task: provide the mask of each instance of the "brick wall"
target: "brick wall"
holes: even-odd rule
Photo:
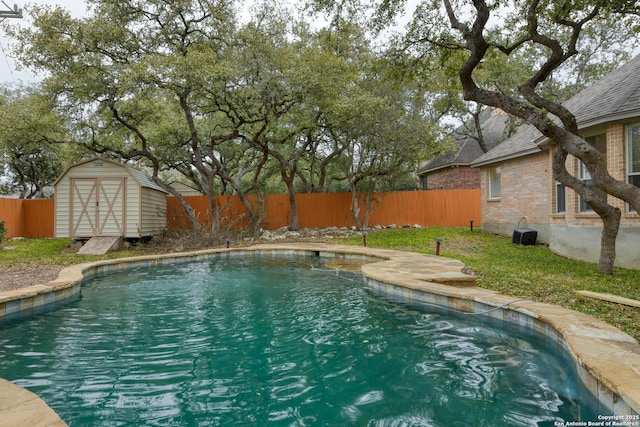
[[[613,124],[606,129],[607,139],[607,166],[610,174],[615,178],[626,182],[626,128],[624,124]],[[566,193],[566,212],[561,214],[555,214],[555,204],[552,208],[552,223],[556,225],[565,225],[595,227],[600,227],[602,223],[599,216],[592,212],[579,212],[579,196],[573,191],[567,188]],[[629,212],[626,204],[621,200],[608,195],[608,202],[613,206],[617,207],[621,210],[622,214],[621,226],[630,225],[636,225],[640,224],[640,220],[635,212]],[[577,173],[578,167],[578,160],[570,155],[567,160],[567,169],[573,173]]]
[[[542,228],[544,233],[551,232],[551,228],[546,229],[540,225],[562,226],[602,227],[602,222],[598,215],[592,212],[579,212],[579,197],[572,189],[566,188],[566,213],[556,213],[555,204],[555,183],[552,172],[552,155],[551,150],[533,155],[508,161],[501,164],[501,198],[493,200],[488,197],[488,179],[489,167],[481,167],[481,184],[483,225],[488,231],[506,233],[524,216],[521,226]],[[622,124],[613,124],[601,130],[607,134],[607,165],[612,176],[620,180],[626,180],[626,156],[625,149],[626,127]],[[626,203],[609,195],[609,203],[620,208],[622,212],[621,226],[640,226],[640,218],[635,212],[628,212]],[[570,155],[567,160],[567,169],[577,175],[578,161]]]
[[[468,166],[453,166],[434,171],[427,174],[427,186],[426,190],[440,190],[463,189],[476,189],[480,188],[481,172],[478,168],[472,168]]]
[[[493,199],[489,198],[488,181],[489,167],[482,168],[481,191],[483,225],[500,224],[504,225],[509,229],[513,229],[524,216],[520,227],[549,223],[552,185],[550,155],[545,152],[513,160],[500,165],[501,181],[501,191],[500,198]]]

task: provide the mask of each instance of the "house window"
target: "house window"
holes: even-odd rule
[[[489,169],[489,198],[499,198],[501,189],[500,186],[500,168],[499,166],[493,167]]]
[[[555,188],[556,204],[556,213],[566,213],[566,197],[565,199],[566,190],[565,192],[566,187],[562,184],[556,180]]]
[[[640,124],[636,124],[628,127],[627,138],[627,175],[628,183],[632,184],[640,188]],[[628,204],[628,210],[632,212],[635,210]]]
[[[606,135],[604,133],[585,138],[586,141],[604,155],[606,160]],[[578,161],[578,178],[584,182],[587,186],[592,187],[593,185],[590,174],[585,165],[580,161]],[[583,200],[582,196],[579,196],[579,212],[593,212],[593,209]],[[599,196],[606,200],[606,192],[598,189],[594,189]]]

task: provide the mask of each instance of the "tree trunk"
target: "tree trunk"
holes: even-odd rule
[[[482,125],[480,120],[480,116],[482,113],[482,105],[477,103],[477,107],[475,111],[471,112],[474,123],[476,134],[474,137],[478,143],[479,146],[484,153],[488,152],[489,148],[487,147],[482,128]]]
[[[264,196],[260,190],[256,196],[257,204],[256,208],[258,212],[257,216],[254,222],[252,222],[253,235],[253,239],[257,241],[260,237],[261,231],[261,226],[264,221],[266,217],[266,206]]]
[[[295,184],[294,183],[297,173],[299,158],[306,147],[306,143],[303,148],[298,150],[296,154],[292,159],[288,160],[279,152],[267,148],[269,154],[279,162],[281,177],[287,188],[288,195],[290,206],[290,223],[288,227],[290,231],[299,231],[299,221],[296,200]]]
[[[243,191],[236,190],[236,195],[239,197],[249,216],[252,236],[254,240],[258,240],[260,236],[260,232],[261,224],[263,223],[266,216],[266,210],[264,204],[264,199],[260,191],[256,196],[256,202],[257,204],[255,208],[252,206],[245,192]]]
[[[595,7],[581,21],[573,22],[564,17],[572,16],[572,2],[562,2],[557,4],[560,8],[543,12],[555,14],[555,23],[561,25],[562,31],[558,29],[557,37],[552,35],[553,31],[542,31],[540,2],[528,2],[523,18],[526,24],[525,34],[506,45],[494,39],[489,41],[485,37],[489,34],[486,30],[495,2],[476,0],[472,2],[476,12],[471,25],[467,15],[463,21],[458,18],[457,2],[442,0],[451,25],[465,40],[464,47],[469,53],[459,71],[465,101],[471,100],[484,105],[496,107],[531,124],[554,144],[558,150],[554,158],[553,170],[556,179],[579,194],[603,220],[603,232],[601,240],[601,255],[597,271],[612,275],[615,258],[615,241],[621,217],[620,209],[609,205],[606,198],[566,171],[566,158],[569,153],[584,163],[591,176],[594,187],[628,203],[638,211],[640,207],[640,189],[631,184],[610,175],[604,157],[581,137],[576,118],[565,105],[544,96],[540,85],[549,78],[569,60],[578,53],[579,39],[586,26],[598,17],[611,12],[634,13],[615,8]],[[511,96],[508,91],[494,89],[484,89],[476,83],[474,72],[483,63],[489,52],[501,52],[507,56],[517,51],[523,46],[544,48],[537,59],[539,64],[532,69],[530,74],[517,85],[519,96]],[[562,124],[555,123],[551,116],[557,117]]]
[[[568,153],[560,147],[557,147],[554,155],[553,166],[553,173],[555,178],[564,185],[572,189],[584,199],[594,210],[600,217],[603,223],[603,228],[601,236],[601,241],[600,254],[598,266],[598,272],[604,274],[612,275],[614,271],[614,266],[616,254],[615,245],[617,235],[621,217],[620,209],[614,207],[608,204],[606,198],[602,198],[596,191],[569,173],[566,168],[566,161]]]
[[[373,208],[374,196],[374,192],[372,191],[368,191],[370,192],[367,192],[365,208],[365,214],[362,223],[363,230],[366,230],[368,227],[368,221],[372,212]]]
[[[172,187],[160,180],[155,171],[152,177],[152,181],[166,191],[175,196],[178,201],[186,213],[189,220],[191,224],[192,229],[195,231],[201,230],[202,226],[199,221],[192,207],[187,203],[182,195]]]
[[[213,194],[209,194],[208,197],[211,215],[211,227],[210,227],[212,243],[219,243],[218,240],[220,236],[220,215],[215,195]]]
[[[351,210],[353,219],[357,230],[362,230],[362,225],[359,218],[360,210],[360,206],[357,191],[352,181],[349,184],[351,195]]]
[[[609,275],[614,275],[614,266],[616,255],[616,239],[620,225],[621,213],[619,209],[614,208],[602,216],[603,224],[603,229],[601,239],[601,248],[598,266],[598,273]]]
[[[197,231],[201,230],[202,226],[199,221],[193,209],[178,192],[172,193],[177,199],[180,204],[186,213],[191,225],[192,230]]]
[[[288,191],[288,195],[290,206],[290,221],[289,230],[294,231],[299,231],[299,221],[297,207],[296,199],[296,195],[294,185],[293,178],[286,180],[286,183]]]

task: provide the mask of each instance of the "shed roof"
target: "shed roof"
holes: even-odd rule
[[[579,129],[584,129],[601,124],[621,120],[640,117],[640,54],[630,61],[571,98],[563,104],[575,115]],[[476,167],[490,164],[535,153],[541,151],[540,144],[547,140],[533,125],[522,125],[513,136],[472,162],[472,166]]]
[[[181,193],[187,191],[200,193],[198,194],[204,194],[199,190],[193,186],[180,181],[173,181],[167,184],[176,190]]]
[[[152,180],[145,172],[126,166],[125,166],[129,171],[138,181],[142,187],[152,188],[153,189],[164,192],[164,193],[168,193],[167,191],[152,181]]]
[[[141,171],[112,160],[100,157],[95,157],[76,163],[67,167],[65,170],[55,182],[54,185],[55,187],[61,179],[73,168],[87,163],[96,162],[94,161],[106,162],[123,168],[139,183],[141,187],[149,188],[166,193],[168,192],[153,182],[147,174]]]

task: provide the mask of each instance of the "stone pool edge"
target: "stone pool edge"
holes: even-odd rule
[[[631,337],[614,327],[590,316],[557,306],[512,297],[475,286],[475,278],[463,273],[464,264],[459,261],[438,256],[363,247],[315,243],[295,243],[291,244],[263,244],[241,248],[219,249],[108,260],[80,264],[64,268],[54,281],[13,291],[0,292],[0,322],[10,316],[73,297],[79,293],[84,280],[106,272],[133,268],[208,260],[221,254],[240,257],[245,253],[265,252],[280,255],[303,253],[321,256],[344,258],[358,258],[369,261],[360,267],[368,286],[374,290],[420,302],[472,313],[486,313],[489,317],[527,327],[544,335],[547,339],[567,349],[573,360],[573,366],[583,383],[597,399],[603,410],[609,410],[620,416],[635,416],[640,413],[640,344]],[[8,422],[12,425],[47,426],[61,427],[66,425],[43,401],[23,388],[0,379],[0,423]],[[32,394],[31,398],[16,402],[12,396],[25,396],[24,392]],[[41,422],[34,424],[34,413],[42,415]]]

